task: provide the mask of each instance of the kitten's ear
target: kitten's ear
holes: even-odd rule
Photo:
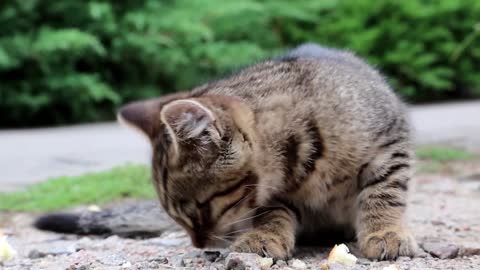
[[[120,123],[132,128],[138,130],[145,135],[151,140],[156,137],[159,127],[161,123],[160,118],[160,112],[163,106],[169,102],[176,99],[183,98],[185,94],[180,93],[178,94],[173,94],[164,96],[159,98],[142,101],[133,102],[122,107],[120,109],[117,114],[117,118]]]
[[[198,101],[190,99],[184,99],[180,100],[177,100],[165,105],[161,111],[161,116],[162,122],[166,123],[179,140],[186,140],[199,137],[204,135],[206,130],[210,136],[220,137],[219,133],[214,124],[215,120],[215,117],[212,111]]]

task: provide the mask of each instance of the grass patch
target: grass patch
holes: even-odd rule
[[[51,179],[41,183],[31,186],[27,190],[10,193],[0,193],[0,210],[19,211],[41,212],[61,209],[83,204],[103,204],[121,198],[150,198],[154,197],[155,193],[150,180],[150,171],[146,166],[134,165],[125,165],[106,171],[98,173],[91,173],[80,176],[70,177],[62,177]]]
[[[25,190],[11,193],[0,193],[0,210],[15,211],[41,212],[62,209],[84,204],[104,204],[122,198],[154,198],[155,192],[150,181],[150,171],[146,166],[134,165],[125,165],[103,172],[86,174],[81,176],[54,178],[32,186]],[[426,162],[419,167],[419,172],[436,172],[442,169],[445,162],[470,160],[476,157],[473,154],[461,149],[429,146],[429,147],[419,147],[416,152],[418,158]]]
[[[421,162],[417,164],[417,172],[420,173],[437,173],[441,172],[444,168],[446,166],[442,163],[437,161],[424,161],[426,162]]]
[[[461,149],[456,148],[438,147],[429,146],[427,147],[423,147],[417,148],[416,153],[417,157],[422,160],[428,160],[438,162],[459,161],[472,160],[476,156],[471,153]]]

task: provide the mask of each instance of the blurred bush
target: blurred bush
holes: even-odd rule
[[[423,101],[480,96],[480,77],[478,73],[480,65],[480,2],[475,0],[447,1],[327,0],[323,1],[253,0],[232,1],[218,0],[129,0],[122,1],[104,0],[75,1],[32,0],[9,0],[0,3],[0,126],[17,126],[54,124],[111,119],[117,106],[126,101],[159,95],[188,88],[235,68],[278,53],[284,49],[308,41],[349,49],[366,58],[387,74],[400,94],[412,101]]]
[[[326,10],[320,11],[312,28],[294,26],[289,36],[293,37],[292,42],[307,40],[311,38],[328,45],[347,48],[366,58],[388,76],[395,89],[410,101],[431,101],[456,98],[480,97],[480,77],[478,72],[480,68],[480,1],[474,0],[441,1],[425,0],[392,1],[386,0],[373,1],[365,0],[352,0],[350,1],[340,1]]]

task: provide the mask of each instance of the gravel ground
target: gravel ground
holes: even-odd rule
[[[414,258],[401,257],[394,262],[373,262],[361,257],[354,243],[347,243],[353,253],[360,258],[354,267],[348,268],[327,262],[326,258],[331,247],[299,248],[293,259],[287,262],[278,261],[271,265],[269,261],[252,254],[228,254],[228,250],[199,250],[192,247],[186,234],[175,227],[154,238],[144,239],[121,238],[117,236],[105,237],[65,235],[38,231],[30,226],[34,216],[30,214],[14,213],[0,213],[0,226],[9,236],[8,240],[18,252],[16,259],[0,264],[0,269],[78,269],[246,269],[380,269],[394,263],[401,269],[480,269],[480,178],[479,164],[471,163],[452,166],[453,174],[447,175],[423,174],[415,178],[410,199],[409,220],[420,246],[426,251],[424,257]]]

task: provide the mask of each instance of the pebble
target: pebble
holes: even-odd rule
[[[361,265],[369,265],[373,262],[372,261],[365,258],[358,258],[357,263]]]
[[[45,243],[41,245],[39,245],[29,251],[28,256],[28,257],[32,259],[41,258],[45,257],[49,255],[55,256],[64,255],[68,255],[76,252],[77,248],[76,244],[72,243],[72,241],[64,241],[60,240],[55,242]]]
[[[454,258],[458,255],[459,251],[459,247],[453,244],[448,243],[434,242],[426,242],[424,243],[423,244],[423,249],[435,257],[442,259],[450,259]]]
[[[121,265],[122,268],[128,268],[132,267],[132,263],[128,261]]]
[[[175,267],[179,268],[181,267],[185,267],[183,258],[179,256],[173,256],[175,257],[169,258],[169,262]]]
[[[176,247],[181,246],[187,244],[189,240],[188,239],[178,238],[157,238],[159,239],[155,239],[155,241],[151,241],[151,242],[161,246],[168,247]]]
[[[298,259],[293,259],[291,260],[290,260],[288,264],[292,267],[296,269],[306,269],[307,267],[306,263]]]
[[[322,267],[321,269],[324,270],[345,270],[350,269],[350,268],[338,263],[334,262],[326,262]]]
[[[446,223],[442,221],[434,220],[433,221],[432,219],[431,224],[437,226],[441,226],[446,225]]]
[[[221,256],[221,252],[219,251],[204,251],[202,255],[202,256],[205,260],[210,262],[214,262]]]
[[[391,264],[387,266],[382,268],[382,270],[400,270],[400,268],[395,264]]]
[[[238,253],[232,252],[227,256],[226,261],[226,268],[230,270],[235,270],[256,269],[261,269],[261,258],[259,255],[250,253]]]
[[[277,260],[275,264],[279,266],[280,267],[286,267],[287,265],[287,263],[285,261],[281,260]]]
[[[165,257],[158,257],[160,258],[156,258],[150,261],[155,262],[159,264],[167,264],[169,262],[167,258]]]
[[[409,261],[413,260],[409,257],[405,256],[401,256],[399,257],[398,257],[396,261],[399,262],[403,262]]]
[[[193,259],[189,258],[183,258],[183,265],[186,267],[191,267],[193,264]]]
[[[101,256],[97,256],[97,260],[103,264],[103,265],[112,266],[119,266],[124,264],[128,262],[121,256],[116,254],[101,254]]]
[[[32,259],[36,259],[46,257],[44,256],[48,255],[36,249],[31,250],[28,254],[28,258]]]

